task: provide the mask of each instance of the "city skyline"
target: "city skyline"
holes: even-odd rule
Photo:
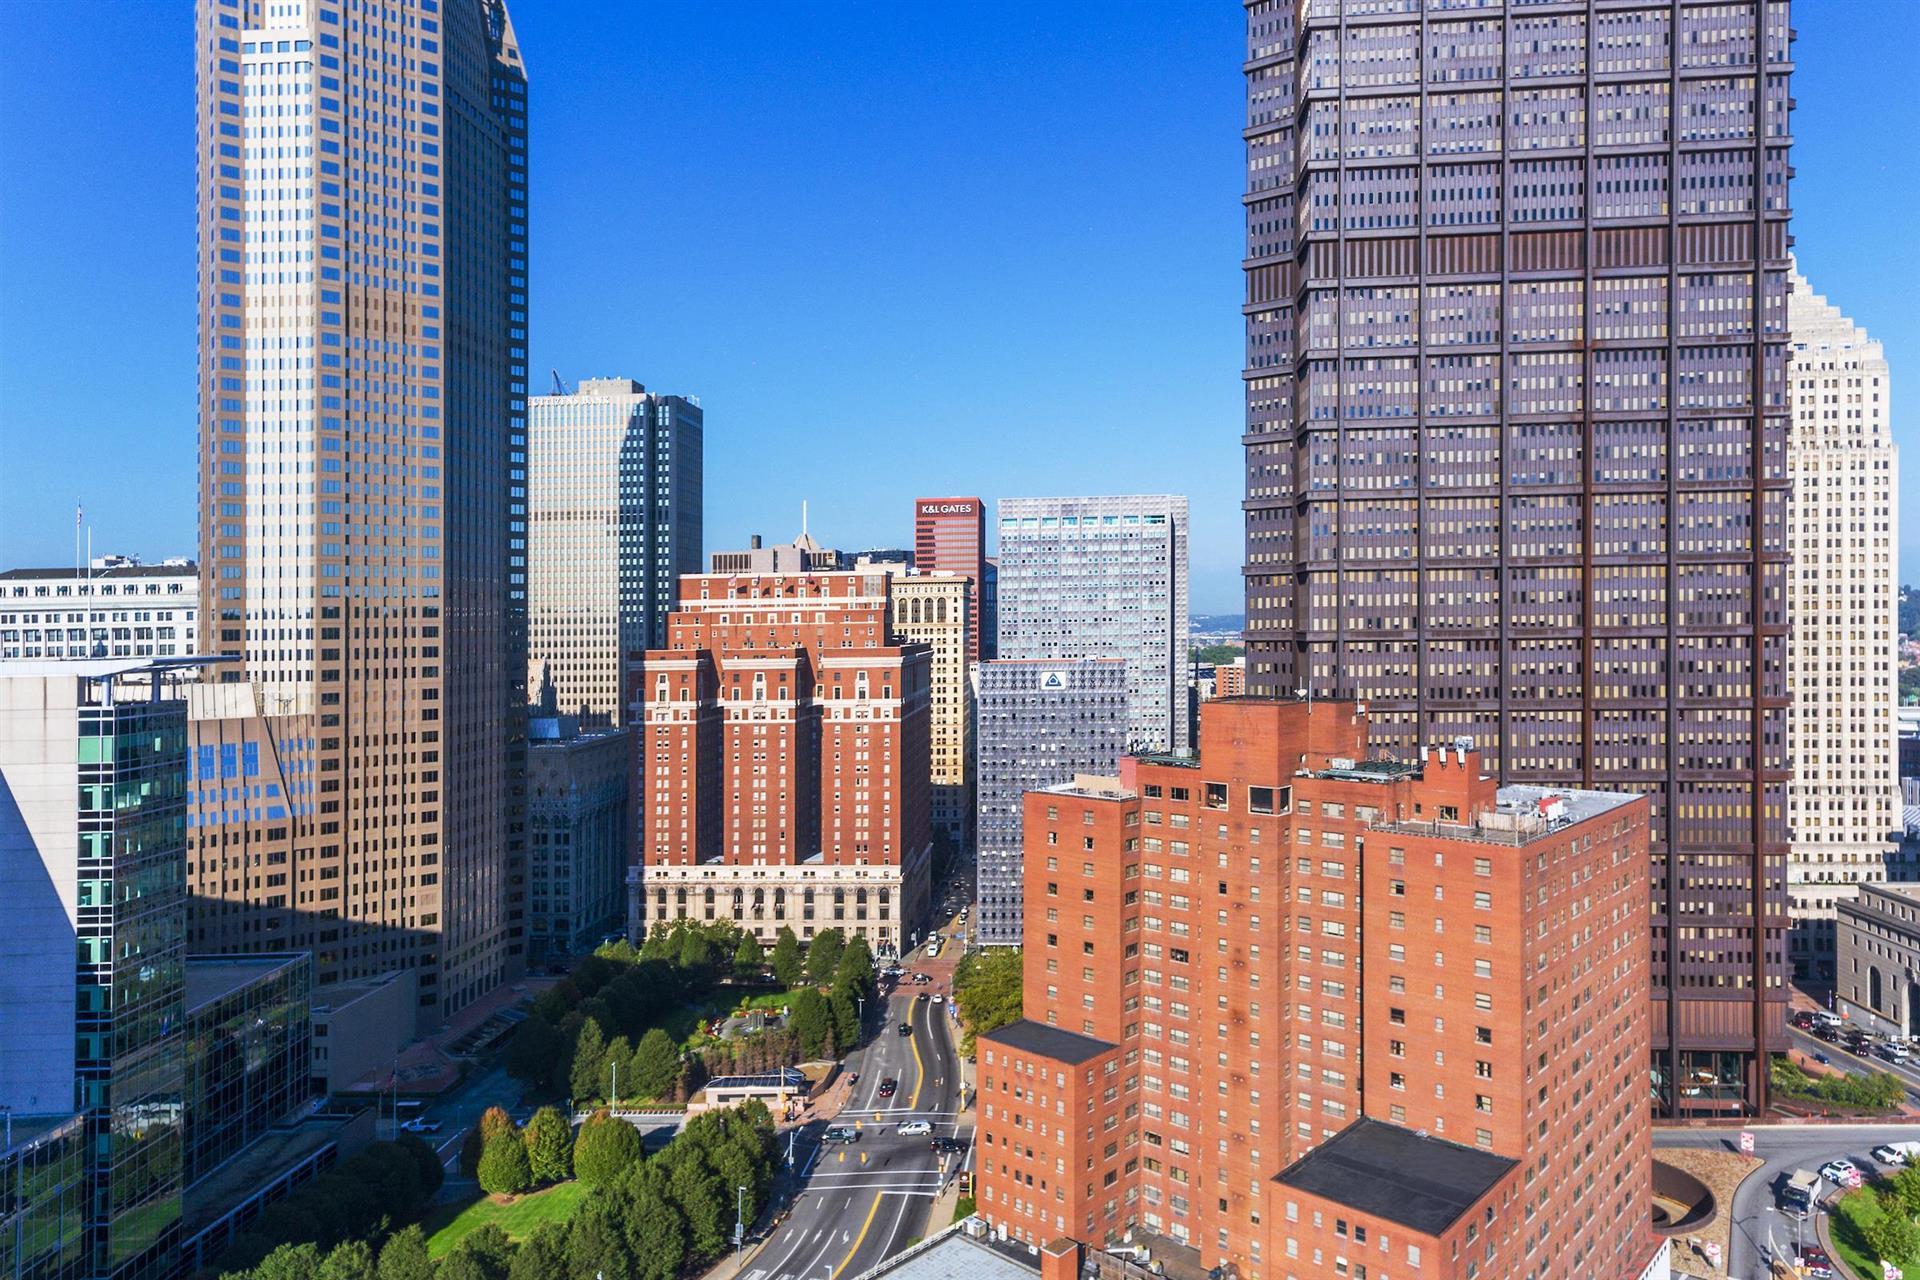
[[[724,15],[526,3],[513,9],[522,42],[596,49],[531,112],[533,259],[529,365],[541,390],[553,366],[569,381],[624,371],[652,386],[693,389],[724,424],[709,442],[708,541],[732,545],[804,497],[840,546],[898,545],[911,533],[902,503],[917,493],[1025,494],[1172,491],[1192,499],[1194,611],[1237,614],[1240,532],[1234,453],[1238,223],[1240,10],[1181,6],[1107,14],[1091,47],[1082,8],[1032,13],[1000,5],[908,21],[867,8],[812,22],[780,17],[748,42]],[[135,117],[84,87],[75,46],[54,38],[52,7],[15,6],[0,14],[0,55],[31,47],[42,70],[0,83],[0,142],[15,165],[49,175],[0,194],[0,454],[27,475],[49,474],[76,435],[103,444],[128,463],[81,486],[34,486],[0,511],[0,562],[60,564],[71,558],[72,504],[82,497],[98,550],[193,554],[192,180],[167,162],[191,130],[191,24],[163,10],[130,9],[88,51],[127,67]],[[1797,13],[1795,233],[1801,268],[1860,325],[1885,342],[1895,379],[1920,332],[1920,307],[1860,244],[1895,247],[1908,182],[1853,123],[1870,112],[1896,137],[1920,123],[1920,106],[1878,89],[1920,70],[1920,11],[1887,3],[1871,24],[1808,7]],[[775,478],[743,464],[795,428],[791,405],[832,396],[832,431],[859,448],[906,424],[943,443],[978,438],[963,461],[851,479],[808,457]],[[770,155],[750,131],[776,116],[827,152],[817,174],[769,160],[791,227],[727,187],[738,156]],[[560,159],[591,154],[694,174],[701,183],[690,202],[629,201],[622,221],[599,217],[608,166]],[[97,203],[53,159],[70,149],[112,163],[151,200]],[[101,378],[91,309],[109,290],[130,332],[162,335],[119,354],[120,378]],[[676,305],[636,309],[602,284],[607,256],[629,263]],[[791,40],[819,46],[798,88],[768,88],[755,70]],[[989,159],[1020,181],[993,202],[954,202],[951,186],[983,181]],[[1172,432],[1126,428],[1141,392],[1179,404]],[[1081,155],[1069,144],[1091,130],[1126,130],[1127,155]],[[898,118],[875,118],[859,87],[877,75],[902,94]],[[901,155],[935,118],[945,149],[927,173]],[[1124,72],[1139,96],[1112,119],[1092,86]],[[985,80],[960,87],[940,35],[964,44]],[[667,76],[625,86],[626,51],[644,46]],[[1920,490],[1903,497],[1909,574],[1920,551]],[[1067,58],[1061,83],[1026,84],[1034,60]],[[117,407],[127,377],[142,385],[139,416]],[[104,277],[105,261],[152,261],[153,269]],[[712,91],[712,77],[753,89],[744,100]],[[820,238],[826,253],[793,255],[795,237]],[[1148,263],[1146,278],[1111,269],[1111,262]],[[977,412],[984,389],[997,404],[989,422]],[[925,298],[940,298],[938,323],[924,319]],[[1149,48],[1154,75],[1130,71]],[[1142,193],[1143,166],[1165,179]]]

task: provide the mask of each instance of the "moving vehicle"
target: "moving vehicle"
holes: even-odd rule
[[[931,1122],[924,1120],[908,1120],[897,1125],[895,1131],[898,1136],[923,1136],[931,1134],[932,1130]]]
[[[1861,1185],[1862,1177],[1859,1169],[1849,1159],[1837,1158],[1822,1165],[1819,1172],[1822,1177],[1838,1186],[1853,1188]]]
[[[1820,1198],[1821,1192],[1820,1178],[1815,1174],[1804,1170],[1795,1170],[1780,1192],[1780,1201],[1783,1208],[1791,1211],[1803,1213],[1810,1211]]]
[[[1889,1041],[1878,1046],[1877,1053],[1887,1061],[1899,1064],[1907,1062],[1912,1056],[1906,1044],[1896,1041]]]
[[[1874,1159],[1885,1164],[1897,1166],[1913,1162],[1920,1158],[1920,1141],[1900,1141],[1881,1145],[1874,1148],[1871,1153]]]
[[[1814,1011],[1812,1016],[1815,1023],[1823,1026],[1837,1027],[1841,1025],[1844,1020],[1835,1012],[1824,1010]]]
[[[897,1079],[890,1077],[882,1079],[878,1087],[877,1092],[880,1097],[891,1097],[896,1093],[898,1084]]]
[[[1814,1280],[1832,1280],[1836,1273],[1829,1255],[1823,1250],[1816,1247],[1807,1247],[1799,1256],[1796,1261],[1801,1274]]]
[[[898,1034],[903,1037],[907,1037],[912,1035],[912,1027],[910,1023],[902,1022],[898,1028]]]
[[[1814,1062],[1824,1065],[1829,1065],[1831,1061],[1830,1056],[1823,1052],[1815,1052],[1810,1056]]]
[[[405,1132],[424,1135],[438,1134],[443,1128],[443,1123],[434,1121],[429,1121],[423,1118],[415,1118],[402,1123],[400,1127]]]
[[[844,1125],[829,1125],[823,1135],[823,1142],[831,1144],[850,1144],[857,1143],[860,1139],[860,1130],[854,1126]]]
[[[956,1137],[942,1136],[933,1136],[929,1142],[929,1149],[939,1153],[953,1153],[964,1152],[967,1147],[967,1143]]]
[[[944,996],[940,993],[937,992],[932,995],[932,1003],[937,1005],[944,1003]]]

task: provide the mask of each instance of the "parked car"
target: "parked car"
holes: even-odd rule
[[[1830,1064],[1831,1060],[1828,1054],[1816,1051],[1811,1056],[1814,1062],[1824,1065]]]
[[[1871,1153],[1874,1159],[1884,1164],[1898,1166],[1913,1162],[1920,1157],[1920,1142],[1910,1141],[1904,1141],[1885,1144],[1874,1148]]]
[[[1816,1025],[1812,1030],[1811,1034],[1820,1039],[1832,1043],[1837,1042],[1840,1038],[1840,1033],[1830,1025]]]
[[[444,1125],[440,1122],[430,1121],[421,1118],[405,1121],[401,1126],[402,1130],[409,1133],[424,1135],[430,1135],[440,1133]]]
[[[932,1130],[931,1122],[924,1120],[908,1120],[896,1126],[896,1134],[900,1136],[923,1136],[931,1134]]]
[[[1811,1027],[1813,1023],[1813,1016],[1810,1011],[1800,1010],[1791,1014],[1790,1021],[1795,1028],[1805,1029]]]
[[[883,1079],[878,1086],[877,1092],[879,1097],[892,1097],[897,1091],[898,1084],[897,1079],[889,1077]]]
[[[932,979],[930,975],[925,973],[917,972],[912,975],[912,982],[917,985],[926,985],[931,983]]]
[[[854,1126],[844,1125],[829,1125],[823,1135],[823,1142],[831,1144],[848,1144],[857,1143],[860,1139],[860,1130]]]
[[[1862,1176],[1858,1168],[1850,1160],[1840,1158],[1828,1162],[1820,1167],[1819,1172],[1822,1177],[1838,1186],[1857,1187],[1861,1184]]]

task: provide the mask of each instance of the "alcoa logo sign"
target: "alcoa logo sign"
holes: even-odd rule
[[[1067,672],[1056,670],[1049,670],[1041,672],[1039,688],[1045,692],[1057,692],[1067,690],[1070,686]]]

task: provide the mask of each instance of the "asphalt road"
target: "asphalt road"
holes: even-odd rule
[[[894,1126],[907,1119],[927,1119],[937,1134],[954,1135],[959,1065],[949,1005],[916,998],[914,992],[943,991],[942,984],[917,988],[903,983],[887,1001],[887,1020],[867,1047],[848,1057],[846,1068],[860,1073],[851,1101],[834,1123],[859,1125],[862,1137],[856,1144],[826,1146],[820,1141],[826,1125],[816,1122],[795,1144],[796,1162],[805,1172],[804,1183],[787,1216],[741,1274],[742,1280],[842,1280],[868,1270],[927,1231],[927,1211],[958,1157],[937,1155],[928,1147],[929,1137],[896,1136]],[[899,1081],[893,1098],[879,1097],[880,1081],[889,1076]],[[898,1024],[911,1021],[912,1036],[898,1035]]]
[[[1827,1042],[1790,1026],[1789,1035],[1793,1047],[1809,1054],[1824,1053],[1833,1067],[1849,1074],[1859,1075],[1877,1072],[1889,1072],[1902,1078],[1908,1084],[1907,1097],[1909,1101],[1920,1104],[1920,1063],[1895,1064],[1877,1056],[1851,1053],[1839,1044]]]
[[[1769,1249],[1789,1257],[1794,1245],[1797,1221],[1777,1208],[1779,1189],[1797,1168],[1816,1173],[1820,1165],[1838,1156],[1850,1159],[1867,1175],[1884,1169],[1869,1156],[1870,1148],[1887,1142],[1916,1140],[1920,1127],[1912,1124],[1879,1126],[1798,1124],[1750,1126],[1755,1136],[1755,1155],[1765,1162],[1762,1169],[1742,1182],[1734,1198],[1728,1275],[1734,1280],[1757,1280],[1766,1276]],[[1728,1130],[1655,1129],[1654,1147],[1700,1147],[1738,1151],[1738,1131]],[[1807,1221],[1804,1239],[1810,1244],[1814,1242],[1813,1222]],[[1829,1195],[1835,1188],[1824,1184]]]

